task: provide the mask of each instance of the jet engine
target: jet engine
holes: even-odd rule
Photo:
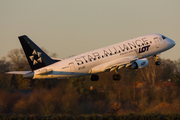
[[[139,59],[137,60],[128,67],[128,68],[135,69],[140,69],[144,68],[148,66],[148,62],[147,58],[142,58],[144,59]]]

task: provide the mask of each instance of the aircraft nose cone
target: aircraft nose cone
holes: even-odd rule
[[[172,40],[170,38],[169,41],[172,47],[175,46],[176,43]]]
[[[168,44],[169,48],[170,48],[174,47],[176,43],[171,39],[168,38],[168,42],[169,46]]]
[[[174,47],[176,44],[172,39],[172,43]]]

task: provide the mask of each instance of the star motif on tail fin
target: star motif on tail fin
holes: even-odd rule
[[[35,65],[39,63],[42,63],[41,52],[36,52],[36,50],[33,51],[31,56],[29,56],[30,60],[34,63],[32,64]]]

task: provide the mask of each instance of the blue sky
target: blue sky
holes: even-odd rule
[[[36,44],[47,49],[49,52],[58,53],[58,58],[62,58],[86,52],[120,42],[126,40],[148,34],[153,33],[160,33],[172,39],[176,42],[176,46],[168,51],[161,54],[161,58],[176,60],[180,58],[179,54],[180,26],[180,0],[138,0],[134,1],[130,0],[50,0],[13,0],[1,0],[0,3],[0,58],[7,55],[10,50],[17,48],[22,48],[17,37],[21,35],[26,35],[32,39]]]

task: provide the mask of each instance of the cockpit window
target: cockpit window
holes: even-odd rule
[[[162,38],[165,39],[166,39],[166,37],[162,35]]]

